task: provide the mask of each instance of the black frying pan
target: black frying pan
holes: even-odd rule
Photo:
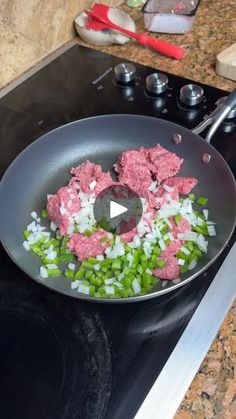
[[[81,120],[65,125],[50,132],[38,139],[25,149],[13,162],[7,170],[1,181],[0,192],[0,221],[0,236],[4,247],[10,256],[21,269],[38,282],[58,292],[78,298],[96,301],[115,302],[124,302],[139,301],[166,293],[188,282],[205,270],[219,255],[226,245],[234,229],[236,212],[236,192],[235,181],[229,167],[219,153],[208,143],[197,135],[184,128],[172,123],[152,117],[137,115],[106,115]],[[70,282],[67,278],[61,277],[44,279],[40,277],[39,272],[40,262],[37,256],[25,250],[22,245],[23,240],[22,233],[31,220],[30,214],[34,209],[39,213],[41,209],[45,207],[46,195],[54,192],[68,181],[70,177],[69,172],[70,168],[81,163],[86,159],[101,164],[104,170],[112,170],[113,164],[123,150],[154,146],[158,142],[167,149],[185,159],[179,175],[196,177],[199,181],[193,192],[198,196],[207,196],[210,218],[216,222],[217,236],[209,239],[208,253],[200,260],[194,270],[183,275],[180,283],[166,282],[167,286],[163,287],[161,282],[149,295],[120,299],[99,299],[83,295],[70,288]]]

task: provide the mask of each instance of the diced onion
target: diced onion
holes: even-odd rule
[[[183,246],[183,248],[182,246],[180,250],[186,255],[189,255],[191,253],[189,249]]]
[[[58,266],[55,264],[47,264],[47,268],[50,269],[58,269]]]
[[[115,293],[114,286],[105,286],[105,293],[108,295],[110,295]]]
[[[91,191],[95,188],[97,183],[95,179],[89,184],[89,187]]]
[[[156,187],[157,185],[157,181],[153,181],[155,182],[152,182],[150,186],[148,188],[149,191],[153,191]]]
[[[47,259],[50,260],[54,260],[57,256],[57,252],[56,251],[52,251],[47,255]]]
[[[124,273],[123,272],[119,274],[117,278],[119,282],[120,281],[124,278]]]
[[[107,278],[109,279],[105,279],[105,281],[104,281],[106,285],[110,285],[114,283],[115,279],[113,278]]]
[[[200,249],[201,250],[206,253],[207,253],[208,242],[205,239],[203,235],[199,234],[196,241],[197,244]]]
[[[43,278],[48,278],[48,273],[46,267],[42,265],[40,268],[40,276]]]
[[[208,225],[207,228],[209,236],[216,236],[216,231],[214,225]]]
[[[204,216],[207,221],[208,219],[209,213],[208,209],[203,209],[203,211],[202,211]]]
[[[188,270],[191,270],[195,268],[197,264],[197,260],[195,259],[194,259],[189,263],[188,268]]]
[[[134,278],[133,282],[132,283],[132,288],[135,294],[137,294],[141,292],[141,287],[137,279],[138,278]]]
[[[80,280],[75,280],[71,282],[71,289],[75,289],[78,288],[82,281]]]
[[[124,288],[122,284],[120,282],[116,281],[114,281],[114,285],[115,285],[120,289]]]
[[[57,226],[52,220],[50,223],[50,228],[54,233],[57,229]]]
[[[23,248],[24,246],[25,250],[29,251],[30,249],[30,245],[28,241],[24,241],[23,244]]]
[[[174,188],[167,185],[163,185],[163,188],[168,192],[173,192],[174,190]]]
[[[90,291],[90,290],[89,286],[85,285],[81,283],[80,285],[79,283],[78,292],[79,292],[83,294],[89,295]]]
[[[179,233],[177,234],[177,238],[180,240],[192,241],[196,241],[197,237],[198,237],[197,233],[190,231],[184,231],[186,232]]]
[[[166,246],[163,239],[160,239],[158,243],[159,243],[159,246],[162,251],[164,251],[166,248]]]

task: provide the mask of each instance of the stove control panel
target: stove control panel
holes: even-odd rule
[[[136,69],[134,65],[130,63],[122,63],[120,64],[119,64],[114,67],[114,71],[115,79],[118,83],[127,84],[133,81],[134,81],[135,77]]]
[[[102,98],[106,104],[110,102],[111,89],[115,89],[114,95],[116,106],[128,113],[136,113],[144,114],[165,119],[192,129],[200,123],[222,103],[224,103],[225,97],[220,97],[212,87],[203,85],[199,83],[157,70],[142,66],[136,63],[128,62],[116,61],[115,65],[106,70],[101,76],[97,77],[93,83],[99,91],[103,92]],[[220,127],[221,132],[229,133],[235,130],[236,126],[236,106],[229,114]],[[100,84],[101,80],[106,79],[104,86]],[[115,107],[112,104],[112,113]],[[110,81],[114,87],[111,87]],[[110,113],[111,107],[108,108]]]
[[[161,73],[155,72],[157,73],[153,73],[146,77],[146,91],[149,93],[158,95],[159,94],[163,93],[167,90],[168,86],[168,77],[165,75]]]
[[[195,106],[201,104],[202,100],[203,100],[204,92],[203,88],[198,85],[194,84],[189,84],[184,86],[180,89],[180,93],[179,97],[180,101],[183,105],[190,106],[190,107]]]

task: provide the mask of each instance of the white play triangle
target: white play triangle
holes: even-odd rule
[[[110,203],[110,219],[114,218],[128,211],[128,209],[124,206],[116,202],[111,200]]]

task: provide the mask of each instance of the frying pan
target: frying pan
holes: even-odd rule
[[[0,187],[0,238],[5,249],[16,264],[28,275],[39,283],[56,291],[76,298],[111,303],[140,301],[146,299],[152,298],[171,291],[191,281],[213,263],[225,247],[231,236],[235,226],[236,206],[236,190],[234,178],[226,162],[208,141],[216,128],[235,104],[235,92],[225,100],[227,101],[194,131],[198,133],[208,125],[213,122],[206,141],[196,134],[176,124],[155,118],[139,115],[106,115],[87,118],[67,124],[56,129],[39,138],[26,148],[12,163],[3,176]],[[31,221],[30,213],[34,210],[39,213],[41,209],[45,207],[47,194],[54,193],[61,186],[66,184],[70,178],[69,171],[71,167],[79,164],[87,159],[102,166],[104,170],[111,170],[114,163],[123,150],[154,146],[158,143],[185,160],[178,175],[195,177],[199,181],[194,190],[195,196],[207,196],[210,219],[216,222],[217,236],[209,238],[208,253],[200,259],[195,269],[182,275],[180,282],[162,281],[147,295],[116,299],[95,298],[81,294],[71,289],[69,280],[63,276],[54,278],[42,279],[39,274],[40,261],[37,256],[26,251],[22,245],[23,240],[22,232]]]

